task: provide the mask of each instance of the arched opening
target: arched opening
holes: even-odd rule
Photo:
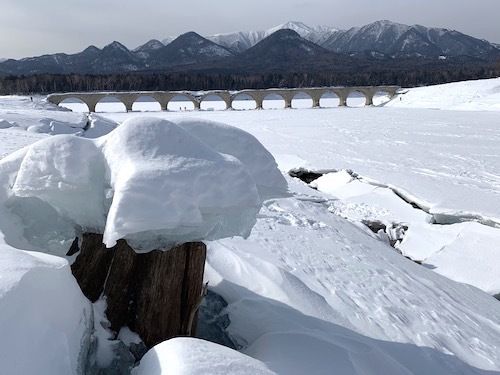
[[[133,103],[132,108],[133,111],[151,112],[152,111],[161,111],[161,106],[160,104],[154,97],[150,96],[141,96]]]
[[[384,91],[378,91],[374,94],[373,99],[373,105],[376,106],[382,106],[386,103],[390,101],[392,99],[390,94],[388,92]]]
[[[100,99],[96,105],[95,112],[127,112],[124,103],[122,102],[117,98],[113,96],[105,96],[101,100]]]
[[[218,95],[214,94],[209,94],[203,98],[200,104],[200,109],[203,110],[209,111],[220,110],[225,110],[226,108],[226,104],[224,100]]]
[[[363,92],[355,90],[349,93],[346,103],[348,107],[361,107],[365,106],[366,100],[365,94]]]
[[[312,97],[308,94],[304,92],[298,92],[293,98],[291,104],[293,109],[294,108],[312,108],[313,106],[313,101]]]
[[[257,105],[255,99],[251,96],[249,94],[241,93],[242,94],[237,94],[234,98],[232,104],[232,108],[236,110],[248,110],[255,109]]]
[[[266,96],[265,97],[263,101],[263,109],[281,109],[285,108],[285,101],[282,96],[276,93],[271,93]]]
[[[183,95],[177,95],[171,99],[168,103],[167,108],[167,110],[172,111],[191,111],[195,108],[194,104],[187,96]]]
[[[332,92],[325,92],[321,97],[319,103],[321,108],[329,108],[338,107],[340,103],[340,101],[339,97],[336,93]]]
[[[66,108],[74,112],[89,112],[89,109],[86,103],[82,100],[78,98],[74,98],[70,97],[72,98],[67,98],[60,102],[58,106]]]

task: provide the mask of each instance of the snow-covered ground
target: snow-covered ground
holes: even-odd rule
[[[186,117],[223,122],[251,133],[271,152],[283,173],[292,169],[320,171],[324,176],[309,185],[287,175],[291,196],[266,200],[248,240],[237,237],[210,241],[205,276],[212,290],[228,301],[229,335],[242,350],[233,354],[215,345],[179,340],[162,344],[147,354],[136,374],[185,373],[238,373],[323,374],[480,374],[500,371],[500,303],[490,295],[500,293],[500,280],[496,271],[500,265],[500,78],[412,89],[384,105],[362,108],[363,98],[352,98],[349,108],[309,109],[307,99],[296,100],[295,109],[219,111],[215,101],[202,111],[185,110],[162,112],[100,112],[88,118],[79,112],[59,111],[39,98],[0,97],[0,155],[6,155],[49,134],[71,133],[92,138],[106,133],[130,117],[152,115],[178,123]],[[0,279],[0,304],[32,293],[20,282],[26,273],[9,254],[1,264]],[[23,237],[23,222],[4,208],[0,219],[3,241],[20,249],[33,250],[33,242]],[[23,358],[22,349],[2,340],[0,347],[0,374],[6,355]],[[32,327],[48,325],[33,312],[22,316]],[[15,337],[17,325],[1,325],[8,337]],[[67,321],[58,332],[72,324],[71,343],[81,326]],[[69,270],[48,257],[52,268],[62,269],[70,280]],[[47,340],[47,333],[33,333],[32,342]],[[4,170],[16,169],[13,157],[2,164]],[[70,344],[66,360],[74,364],[75,356]],[[361,223],[378,224],[378,233],[374,233]],[[120,107],[112,103],[100,110],[120,111]],[[32,260],[24,267],[40,269],[40,262]],[[40,347],[41,356],[51,355],[51,347]],[[58,307],[62,312],[70,309],[74,301]],[[400,253],[423,263],[419,265],[403,257]],[[155,109],[142,102],[141,111]],[[85,303],[79,302],[77,309],[86,311]],[[241,108],[251,108],[250,102]]]

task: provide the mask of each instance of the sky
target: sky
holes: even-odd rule
[[[300,21],[310,26],[326,25],[341,29],[347,29],[384,19],[409,25],[418,24],[430,27],[440,27],[457,30],[466,34],[500,44],[500,23],[497,18],[500,13],[500,0],[280,0],[256,0],[243,2],[235,0],[193,0],[189,1],[143,0],[139,1],[109,0],[63,0],[42,1],[38,0],[0,0],[0,58],[20,58],[62,52],[70,54],[80,52],[91,44],[101,48],[115,40],[132,49],[152,39],[162,39],[192,31],[205,35],[238,31],[263,30],[291,21]]]

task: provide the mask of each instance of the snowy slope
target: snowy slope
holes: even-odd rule
[[[442,109],[472,111],[500,111],[500,78],[495,79],[472,81],[452,83],[444,85],[439,85],[428,87],[414,88],[401,95],[401,99],[390,102],[387,106],[399,108],[423,108]]]
[[[312,367],[313,373],[328,373],[336,362],[341,374],[360,373],[391,373],[436,374],[475,373],[474,367],[499,371],[500,359],[496,349],[500,340],[498,301],[472,287],[450,281],[400,256],[397,252],[350,223],[330,213],[317,194],[299,195],[294,198],[269,201],[249,240],[223,240],[210,244],[206,278],[229,303],[228,309],[231,322],[229,331],[250,355],[262,360],[278,373],[299,374]],[[303,190],[299,182],[291,182],[292,191]],[[295,348],[290,342],[303,343]],[[465,336],[475,339],[464,341]]]

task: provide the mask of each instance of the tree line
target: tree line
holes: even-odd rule
[[[436,69],[385,70],[358,72],[287,73],[263,74],[185,73],[137,73],[98,75],[94,74],[44,74],[25,76],[8,76],[0,77],[0,95],[21,94],[47,94],[57,92],[121,91],[175,91],[186,90],[190,91],[207,90],[229,90],[336,86],[362,86],[395,85],[403,87],[411,87],[460,81],[498,77],[500,73],[500,64],[479,66],[462,66],[454,68]]]

